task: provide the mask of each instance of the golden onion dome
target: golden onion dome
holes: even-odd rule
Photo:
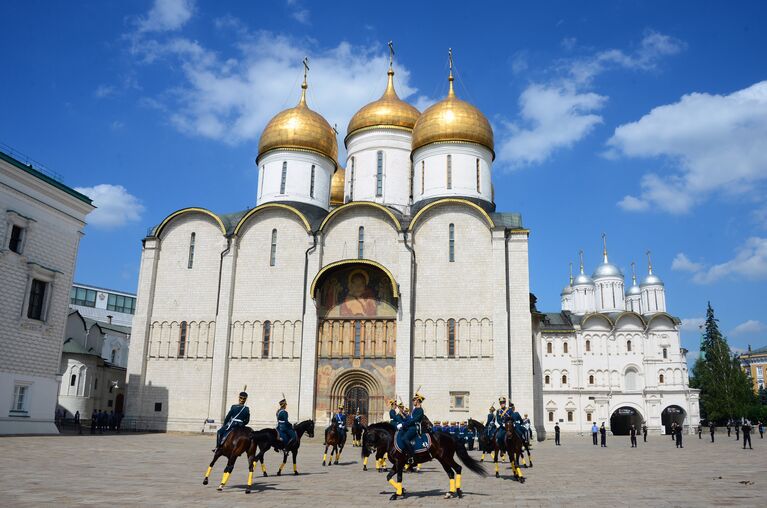
[[[344,204],[345,173],[345,169],[339,166],[333,175],[331,180],[330,195],[330,205],[340,205]]]
[[[257,160],[270,151],[277,149],[283,149],[304,150],[317,153],[328,157],[337,165],[338,146],[335,131],[322,116],[308,107],[306,103],[306,92],[307,86],[306,79],[304,79],[300,101],[297,106],[280,112],[269,121],[262,134],[259,143]]]
[[[494,138],[493,131],[487,119],[480,110],[467,102],[457,98],[454,91],[452,69],[449,76],[449,92],[446,98],[426,109],[420,116],[413,129],[412,150],[437,142],[465,142],[474,143],[487,147],[494,155]]]
[[[353,116],[348,125],[346,140],[355,132],[375,127],[384,127],[404,129],[411,132],[421,113],[416,108],[399,98],[394,88],[393,80],[394,72],[391,65],[388,72],[388,82],[385,92],[379,99],[364,106]]]

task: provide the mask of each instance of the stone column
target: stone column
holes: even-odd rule
[[[297,420],[315,419],[314,411],[317,359],[317,337],[318,317],[316,303],[310,291],[312,282],[321,268],[322,257],[321,253],[322,233],[317,233],[317,248],[309,253],[307,261],[307,273],[305,293],[303,297],[305,301],[305,310],[302,319],[302,327],[301,350],[299,381],[299,399],[297,403],[298,411]],[[309,235],[307,248],[311,247],[314,243],[313,235]]]
[[[507,276],[506,235],[504,229],[497,229],[492,232],[492,284],[493,306],[492,313],[493,319],[494,369],[492,377],[495,383],[494,390],[497,395],[512,396],[509,392],[510,374],[509,369],[512,350],[510,350],[507,304]],[[528,384],[532,381],[528,379]]]
[[[412,254],[405,245],[405,235],[400,232],[398,241],[399,257],[398,262],[399,266],[397,271],[399,275],[397,282],[399,290],[396,339],[396,395],[401,397],[403,401],[409,401],[417,387],[412,386],[413,370],[413,354],[411,333],[412,329],[412,321],[411,306],[413,302],[411,265],[412,261]]]
[[[526,413],[534,415],[533,390],[532,326],[530,309],[529,284],[528,231],[524,230],[511,231],[508,240],[508,264],[509,276],[508,285],[509,299],[511,370],[511,396],[519,413]],[[535,420],[530,423],[536,425]]]

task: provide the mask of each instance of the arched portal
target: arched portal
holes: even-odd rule
[[[396,284],[391,274],[382,267],[362,261],[350,260],[337,263],[322,271],[315,280],[313,293],[318,311],[317,366],[315,417],[317,421],[326,421],[344,399],[347,413],[352,414],[360,404],[360,411],[371,421],[378,421],[384,417],[386,398],[394,398],[396,377],[396,324],[398,305]]]
[[[631,426],[633,424],[639,433],[640,431],[643,420],[642,415],[634,408],[627,406],[623,406],[616,409],[613,413],[610,420],[610,427],[613,435],[629,435]]]
[[[678,425],[683,425],[686,417],[686,413],[684,409],[676,405],[670,405],[663,410],[661,414],[661,422],[664,427],[666,434],[670,434],[672,425],[674,422]]]

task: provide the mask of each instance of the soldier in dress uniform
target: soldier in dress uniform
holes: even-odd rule
[[[495,437],[496,428],[494,424],[495,420],[495,408],[493,404],[491,404],[486,420],[485,425],[485,431],[487,436],[490,441]]]
[[[401,438],[400,444],[404,452],[411,455],[414,453],[412,442],[421,434],[421,423],[424,417],[424,411],[422,407],[422,403],[426,398],[417,391],[413,398],[413,402],[414,408],[412,414],[407,417],[404,422],[397,425],[397,429],[404,431]]]
[[[435,421],[433,425],[432,430],[434,432],[441,432],[442,430],[441,422],[439,421]]]
[[[458,423],[459,422],[454,422],[456,423],[456,434],[455,434],[459,441],[463,442],[465,445],[466,434],[466,430],[465,426]]]
[[[346,436],[346,415],[344,412],[344,405],[340,404],[337,409],[337,411],[333,418],[333,424],[336,425],[340,440],[344,443]]]
[[[393,399],[388,400],[390,408],[389,412],[390,424],[394,426],[398,423],[397,402]]]
[[[279,401],[279,409],[276,414],[277,420],[277,429],[279,437],[283,442],[283,447],[287,447],[291,441],[296,440],[296,434],[292,424],[289,421],[289,416],[287,410],[287,403],[285,398]]]
[[[507,410],[508,419],[512,421],[514,428],[518,435],[523,441],[527,442],[526,432],[522,424],[522,419],[521,415],[517,412],[513,403],[511,403],[508,412]]]
[[[224,420],[223,425],[218,429],[217,433],[216,446],[213,451],[215,452],[223,443],[227,435],[233,428],[246,426],[249,421],[249,408],[245,404],[247,400],[248,394],[243,391],[239,395],[237,404],[232,405]]]
[[[494,425],[496,429],[495,437],[499,445],[505,441],[506,432],[505,428],[505,424],[508,418],[507,414],[508,410],[506,406],[506,397],[499,397],[499,407],[496,412]]]

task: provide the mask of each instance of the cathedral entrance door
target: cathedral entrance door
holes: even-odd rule
[[[348,414],[353,417],[357,410],[362,417],[363,424],[367,425],[369,420],[369,395],[367,390],[364,386],[358,385],[350,388],[346,391],[345,398],[345,406]],[[352,418],[350,418],[348,423],[352,423]]]

